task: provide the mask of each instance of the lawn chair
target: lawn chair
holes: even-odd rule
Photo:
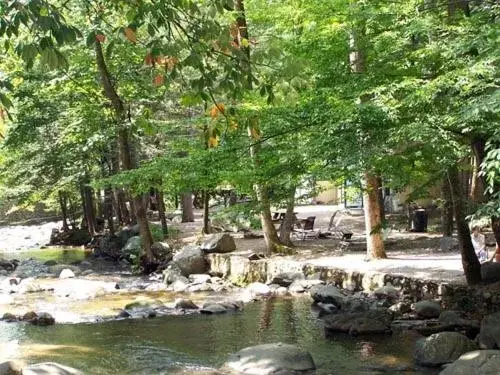
[[[293,229],[293,233],[298,239],[304,240],[307,238],[312,238],[316,239],[319,238],[321,231],[319,230],[314,230],[314,224],[316,217],[314,216],[310,216],[305,219],[297,220],[296,224],[297,228]]]
[[[327,232],[328,234],[337,239],[344,241],[349,241],[354,233],[351,231],[342,226],[341,227],[342,218],[339,213],[341,211],[335,211],[330,220],[329,226]]]

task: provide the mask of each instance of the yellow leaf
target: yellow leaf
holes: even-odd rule
[[[240,44],[244,47],[249,47],[250,43],[249,43],[248,39],[244,38],[242,38],[240,43],[242,43]]]
[[[133,43],[136,43],[137,41],[136,33],[135,32],[132,28],[128,27],[127,26],[124,30],[124,33],[127,39]]]
[[[216,103],[210,110],[210,116],[212,119],[216,119],[217,118],[219,114],[224,114],[225,108],[224,104],[220,103]]]
[[[257,140],[260,139],[261,135],[260,130],[257,128],[251,127],[250,130],[251,136],[252,138]]]
[[[208,140],[208,147],[210,148],[217,147],[219,141],[217,136],[210,136]]]

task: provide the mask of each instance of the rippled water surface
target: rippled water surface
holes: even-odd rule
[[[23,358],[31,362],[54,361],[81,369],[88,374],[102,375],[135,374],[172,374],[183,373],[198,374],[206,370],[218,368],[225,360],[228,354],[250,345],[278,341],[296,344],[311,352],[318,367],[317,375],[336,374],[377,374],[380,366],[396,368],[400,366],[413,365],[412,356],[414,344],[417,337],[413,334],[356,338],[340,335],[327,339],[319,322],[311,311],[309,299],[278,299],[253,303],[246,306],[244,312],[214,316],[202,315],[172,316],[143,320],[125,320],[94,324],[60,324],[50,327],[38,327],[29,325],[0,323],[0,358]],[[422,370],[405,372],[401,370],[390,373],[414,374],[435,373]]]

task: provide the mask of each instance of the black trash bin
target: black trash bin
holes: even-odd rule
[[[411,231],[414,232],[427,232],[428,214],[425,208],[420,208],[413,211],[412,220]]]

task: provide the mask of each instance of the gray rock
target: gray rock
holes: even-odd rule
[[[385,309],[378,309],[359,313],[341,313],[333,315],[328,315],[324,320],[325,329],[328,333],[337,332],[344,332],[352,335],[367,334],[390,333],[391,331],[390,325],[393,317],[392,313]]]
[[[271,289],[268,285],[258,282],[253,282],[255,283],[251,283],[245,288],[255,295],[260,296],[266,296],[271,294]]]
[[[203,284],[209,282],[211,282],[211,276],[207,274],[190,274],[188,278],[190,283],[195,284]]]
[[[382,299],[382,298],[397,299],[399,298],[400,292],[395,288],[391,285],[389,284],[375,290],[373,293],[377,298]]]
[[[496,375],[500,374],[500,350],[475,350],[462,355],[455,361],[449,365],[442,371],[441,370],[440,375]]]
[[[464,353],[477,349],[477,345],[465,336],[457,332],[440,332],[432,335],[424,339],[418,340],[416,344],[415,357],[417,363],[424,366],[436,367],[456,360]]]
[[[222,304],[218,303],[207,303],[209,304],[205,304],[200,311],[200,313],[205,314],[220,314],[225,313],[228,311],[227,307]]]
[[[301,280],[296,280],[292,282],[288,289],[291,293],[304,293],[306,289],[307,288],[304,288],[301,282]]]
[[[442,310],[440,305],[438,302],[432,301],[420,301],[416,303],[415,304],[414,309],[419,318],[429,319],[438,318]]]
[[[479,337],[479,344],[482,349],[496,349],[500,348],[500,312],[496,312],[496,313],[486,316],[481,322],[480,332]]]
[[[346,296],[342,293],[340,289],[332,285],[315,285],[310,290],[310,294],[313,299],[316,303],[320,302],[333,304],[340,309],[346,298]]]
[[[164,305],[162,301],[158,300],[138,300],[127,304],[124,308],[124,309],[128,311],[141,310],[150,310],[159,308],[164,307]]]
[[[155,259],[160,260],[163,262],[168,262],[173,259],[173,254],[171,249],[168,243],[164,242],[154,242],[151,247],[151,250],[155,258]]]
[[[16,315],[6,312],[8,313],[4,313],[1,319],[2,320],[8,322],[13,322],[18,321],[18,317]]]
[[[6,362],[0,363],[0,375],[21,375],[22,365],[20,362],[12,361],[8,361]]]
[[[76,369],[56,363],[52,362],[48,362],[44,363],[41,363],[28,366],[22,369],[22,375],[84,375],[84,373]]]
[[[137,236],[130,237],[121,251],[127,260],[133,260],[139,257],[141,250],[141,240],[140,236],[136,235]]]
[[[179,278],[173,283],[169,286],[169,289],[173,290],[175,292],[179,293],[183,292],[189,287],[189,283]]]
[[[317,306],[320,310],[319,311],[319,317],[323,317],[323,316],[336,313],[339,311],[337,307],[333,304],[328,304],[320,302],[317,305]]]
[[[191,274],[205,274],[208,270],[208,264],[204,257],[203,253],[200,247],[196,246],[185,246],[182,250],[173,257],[173,261],[179,268],[182,274],[187,277]]]
[[[75,273],[70,269],[66,269],[68,268],[64,269],[63,269],[59,275],[59,278],[62,279],[74,278],[75,277]]]
[[[32,324],[39,326],[47,326],[55,324],[55,320],[49,313],[43,312],[40,313],[38,313],[36,317],[32,320],[31,321]]]
[[[49,267],[48,272],[55,275],[59,277],[62,271],[66,269],[72,271],[74,275],[79,275],[81,272],[80,268],[74,265],[62,264],[57,264]]]
[[[236,245],[234,240],[232,236],[226,233],[218,233],[211,236],[205,240],[201,246],[201,249],[206,253],[228,253],[236,250]]]
[[[296,346],[282,343],[273,343],[254,346],[245,348],[236,353],[232,354],[222,368],[236,373],[248,375],[291,375],[304,373],[310,371],[315,370],[315,365],[311,355]]]
[[[45,290],[34,278],[30,277],[31,278],[22,279],[18,286],[18,293],[22,294],[27,293],[32,293],[41,292]]]
[[[411,311],[411,304],[407,302],[399,302],[395,304],[390,306],[389,309],[391,311],[395,313],[396,314],[400,315],[408,313],[412,312]]]
[[[185,278],[182,274],[182,272],[180,268],[177,264],[173,263],[170,263],[164,271],[163,269],[163,280],[165,284],[170,284],[174,282],[180,278]]]
[[[178,297],[175,301],[175,308],[178,309],[198,309],[198,306],[195,304],[189,299],[179,298]]]
[[[302,280],[305,278],[303,274],[304,273],[298,272],[292,272],[288,273],[282,273],[275,276],[273,278],[271,282],[273,284],[277,284],[284,287],[289,287],[293,282],[298,280]]]
[[[21,320],[29,322],[31,322],[36,319],[38,315],[33,311],[28,311],[30,312],[27,312],[23,315]]]
[[[494,262],[486,262],[482,264],[481,265],[481,278],[483,282],[492,283],[500,281],[500,263]]]
[[[53,266],[57,264],[58,264],[58,262],[54,260],[48,260],[42,264],[45,264],[43,265],[49,266]]]
[[[92,274],[95,272],[91,269],[88,269],[84,271],[79,275],[82,276],[87,276]]]

